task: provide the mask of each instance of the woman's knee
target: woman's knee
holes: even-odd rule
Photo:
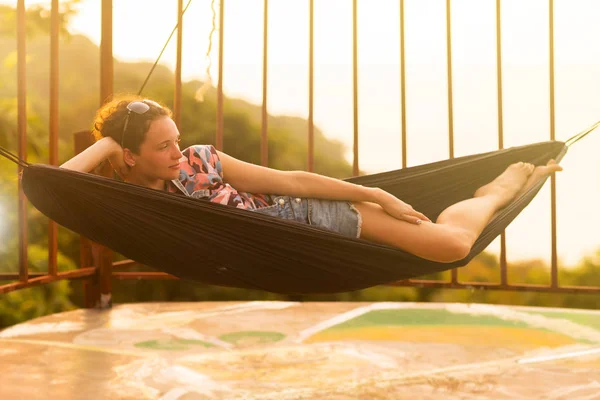
[[[355,205],[361,214],[363,223],[362,225],[361,238],[383,244],[393,246],[423,258],[434,261],[448,263],[464,259],[469,253],[474,242],[474,238],[469,237],[468,232],[450,225],[427,223],[419,226],[395,219],[383,211],[380,206],[368,203],[357,203]]]
[[[448,227],[449,228],[444,227],[443,232],[439,238],[439,242],[435,245],[435,250],[438,262],[443,262],[448,263],[461,260],[467,257],[471,250],[474,241],[467,232],[462,232],[461,230]]]

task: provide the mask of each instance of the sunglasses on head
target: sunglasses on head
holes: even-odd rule
[[[140,101],[133,101],[129,103],[126,107],[128,111],[125,121],[122,133],[121,142],[121,146],[123,149],[123,141],[128,125],[131,113],[133,112],[139,115],[145,114],[150,108],[150,105],[160,108],[162,108],[162,106],[156,102],[151,100],[145,99]]]

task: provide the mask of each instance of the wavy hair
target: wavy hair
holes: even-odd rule
[[[146,138],[146,134],[152,121],[163,116],[172,117],[172,112],[168,107],[164,106],[158,107],[149,103],[150,109],[143,114],[137,114],[133,112],[130,115],[127,129],[123,137],[123,129],[128,112],[127,105],[133,101],[141,101],[145,99],[135,95],[122,95],[103,105],[96,113],[93,126],[93,134],[96,141],[104,137],[110,137],[118,143],[122,142],[124,148],[128,148],[135,153],[139,155],[140,146]]]

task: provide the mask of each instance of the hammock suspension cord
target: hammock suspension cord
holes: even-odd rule
[[[177,30],[179,26],[178,22],[173,29],[165,44],[159,54],[155,62],[138,92],[138,95],[141,95],[142,92],[150,78],[158,63],[170,41],[172,37]],[[189,0],[185,7],[182,11],[182,16],[183,16],[190,5],[192,0]]]
[[[569,147],[587,135],[600,126],[600,121],[599,121],[594,124],[590,126],[590,127],[579,133],[568,139],[565,143],[566,146]]]

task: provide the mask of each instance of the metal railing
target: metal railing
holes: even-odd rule
[[[18,280],[0,287],[0,294],[62,279],[84,279],[86,306],[109,306],[112,279],[178,279],[168,274],[157,272],[117,272],[112,269],[136,265],[134,261],[112,262],[112,251],[81,237],[81,268],[75,271],[57,272],[57,228],[54,222],[49,223],[49,237],[48,274],[28,274],[26,215],[26,199],[19,185],[19,274],[0,274],[0,280]],[[565,293],[600,293],[600,287],[567,287],[558,285],[556,214],[556,181],[553,175],[551,181],[551,285],[510,285],[508,281],[505,233],[500,236],[500,283],[468,282],[459,282],[457,270],[451,270],[451,281],[411,280],[391,283],[396,286],[411,286],[435,288],[464,288]],[[50,63],[50,121],[49,126],[50,164],[57,165],[58,155],[58,89],[59,83],[58,68],[59,0],[52,0],[51,8]],[[17,0],[18,103],[18,155],[26,160],[26,105],[25,56],[26,52],[25,29],[25,0]],[[113,95],[112,0],[102,0],[100,60],[100,104]],[[308,141],[307,170],[314,171],[314,0],[309,0],[308,109]],[[408,151],[407,138],[405,53],[405,11],[404,0],[399,0],[400,54],[400,113],[402,168],[406,167]],[[359,175],[358,122],[358,25],[357,0],[352,0],[353,20],[353,158],[353,175]],[[262,116],[260,158],[262,165],[268,166],[267,85],[269,0],[264,0]],[[446,0],[447,89],[448,113],[448,158],[454,158],[454,134],[451,8],[451,0]],[[225,0],[221,0],[219,8],[219,46],[218,62],[216,147],[223,151],[223,82],[225,78],[223,71],[224,32],[226,28],[224,10]],[[503,123],[502,45],[501,0],[496,0],[496,42],[498,137],[498,149],[504,146]],[[173,108],[175,124],[180,125],[181,113],[183,0],[178,0],[177,5],[179,10]],[[554,0],[548,0],[549,16],[548,44],[549,48],[550,140],[555,140],[554,19]],[[76,135],[76,151],[81,151],[90,144],[89,132]]]

